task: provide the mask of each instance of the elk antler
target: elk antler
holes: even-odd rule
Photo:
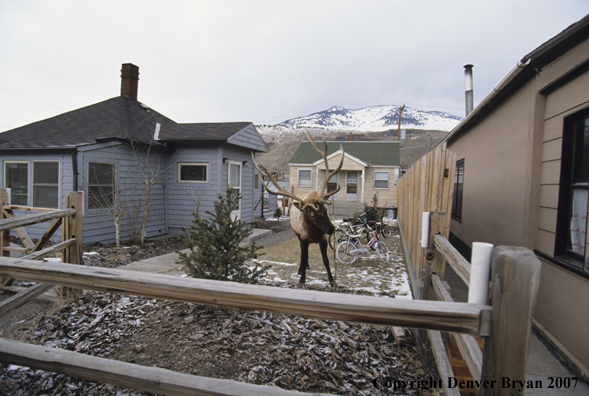
[[[277,195],[283,195],[289,197],[302,203],[306,205],[304,200],[289,192],[283,189],[271,175],[270,173],[263,164],[256,162],[254,154],[252,150],[251,154],[253,163],[262,176],[267,177],[277,189],[279,191],[271,191],[266,184],[262,182],[262,184],[267,191],[272,194]]]
[[[334,191],[327,193],[325,191],[328,183],[332,176],[338,173],[341,169],[343,165],[345,153],[343,148],[340,143],[340,148],[342,152],[342,157],[340,163],[336,169],[330,172],[329,165],[327,155],[327,142],[324,135],[323,137],[324,149],[323,151],[319,150],[316,144],[309,131],[307,129],[306,132],[303,132],[305,136],[311,143],[317,152],[323,156],[324,161],[325,165],[325,169],[326,175],[320,191],[321,196],[320,203],[330,204],[325,200],[335,194],[340,190],[339,182],[337,187]]]

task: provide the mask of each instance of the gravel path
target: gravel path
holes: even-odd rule
[[[258,245],[264,246],[269,245],[275,244],[289,240],[296,237],[296,235],[293,230],[289,228],[289,229],[270,234],[254,241]]]

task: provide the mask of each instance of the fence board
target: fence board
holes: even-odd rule
[[[454,270],[458,276],[462,279],[468,287],[470,283],[470,271],[471,265],[450,243],[446,238],[440,235],[436,235],[434,238],[436,248],[444,257]]]
[[[33,214],[18,216],[11,218],[7,218],[0,220],[0,231],[21,227],[28,225],[35,224],[47,221],[66,216],[70,216],[76,213],[76,209],[64,209],[62,210],[55,210],[51,212],[47,212],[43,213]]]
[[[64,350],[27,344],[0,338],[0,361],[55,372],[99,382],[105,382],[120,386],[159,394],[189,396],[195,395],[220,396],[242,395],[247,396],[267,396],[276,395],[280,396],[301,395],[306,393],[286,390],[277,387],[249,384],[236,381],[193,376],[155,367],[149,367],[91,356]]]
[[[0,317],[9,313],[13,311],[26,303],[32,299],[52,289],[54,285],[40,283],[36,285],[28,288],[5,300],[0,303]]]
[[[214,305],[226,305],[243,308],[265,310],[318,318],[374,324],[428,329],[464,333],[474,335],[485,335],[490,326],[489,320],[491,307],[485,305],[396,299],[273,287],[200,279],[184,278],[168,275],[145,273],[115,269],[91,267],[59,263],[45,263],[36,261],[10,258],[0,258],[0,275],[20,279],[60,285],[75,288],[137,295],[154,298]]]
[[[421,218],[423,212],[440,212],[448,214],[440,230],[442,236],[448,239],[449,233],[450,219],[454,181],[456,154],[447,148],[444,142],[423,157],[412,166],[398,182],[399,206],[398,219],[407,240],[408,250],[405,254],[410,256],[415,275],[419,275],[420,271],[426,267],[423,251],[420,243],[421,231]]]

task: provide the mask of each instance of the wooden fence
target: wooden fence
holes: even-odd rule
[[[440,331],[428,330],[428,335],[441,378],[454,377],[451,364],[447,352],[450,348],[444,340],[453,338],[470,373],[470,378],[480,384],[479,391],[481,395],[510,393],[510,389],[501,389],[501,378],[524,380],[527,361],[527,350],[531,331],[532,313],[538,289],[541,264],[533,252],[526,248],[500,246],[493,250],[488,304],[492,306],[491,336],[484,336],[484,354],[475,338],[471,335],[450,333],[445,338]],[[468,287],[470,283],[470,263],[448,242],[456,157],[443,143],[414,164],[398,183],[400,202],[398,218],[410,272],[414,294],[417,300],[453,302],[448,285],[443,281],[447,262]],[[422,225],[424,212],[428,212],[426,222],[430,228],[425,243],[426,247],[422,247]],[[446,389],[448,395],[459,395],[458,388]]]
[[[82,264],[83,222],[83,193],[74,191],[65,197],[65,209],[38,208],[8,204],[8,194],[6,189],[0,188],[0,257],[10,257],[11,252],[20,253],[24,259],[39,260],[61,252],[62,263]],[[11,286],[12,281],[11,277],[0,277],[0,288],[18,292],[18,294],[0,303],[0,315],[8,313],[22,305],[32,298],[44,293],[53,288],[55,284],[40,284],[28,289]],[[44,222],[51,222],[48,228],[35,244],[23,227]],[[61,226],[61,242],[48,247],[44,248]],[[11,246],[10,239],[10,233],[11,229],[15,231],[23,246]],[[59,287],[58,294],[63,295],[73,291]]]
[[[445,141],[423,157],[410,168],[398,182],[399,205],[398,212],[398,218],[403,230],[407,248],[406,256],[410,259],[414,271],[411,275],[418,276],[421,270],[425,268],[425,260],[420,243],[421,235],[422,212],[439,212],[450,213],[452,204],[456,158],[456,154],[447,148]],[[450,217],[448,216],[441,232],[448,239],[450,222]]]
[[[408,327],[428,330],[432,339],[439,339],[440,331],[485,338],[485,352],[481,358],[473,352],[474,370],[482,370],[481,380],[495,381],[495,386],[481,389],[488,394],[503,394],[509,391],[501,388],[497,383],[504,375],[514,380],[525,380],[525,372],[521,371],[521,358],[526,356],[527,343],[522,343],[523,335],[528,334],[530,324],[525,313],[532,309],[539,276],[537,262],[531,259],[527,251],[506,248],[496,250],[493,257],[492,306],[443,301],[405,300],[243,284],[103,268],[89,267],[64,263],[45,263],[24,258],[0,257],[0,276],[38,282],[42,284],[57,284],[71,288],[135,295],[161,299],[213,305],[222,305],[300,315],[309,317],[381,325]],[[292,395],[301,393],[277,388],[247,384],[235,381],[207,378],[175,373],[168,370],[114,361],[87,355],[0,339],[0,362],[17,364],[146,391],[174,395]],[[443,256],[437,250],[428,255],[426,268],[431,268],[432,292],[427,282],[421,290],[425,294],[440,294],[443,300],[448,299],[436,278],[436,271]],[[15,224],[12,218],[0,219],[0,230],[23,226],[22,222]],[[442,367],[444,361],[440,343],[436,342],[434,347]],[[448,371],[442,368],[440,378],[446,388]],[[522,291],[518,285],[525,279],[528,286]],[[474,349],[469,338],[465,338],[466,348]],[[450,386],[445,392],[452,394],[456,389]],[[441,215],[438,224],[445,224]]]

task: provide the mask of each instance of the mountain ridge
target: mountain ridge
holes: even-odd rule
[[[289,119],[274,125],[260,125],[263,129],[281,131],[285,130],[307,128],[331,130],[343,130],[373,132],[382,131],[398,127],[399,106],[391,105],[377,105],[356,109],[348,109],[341,106],[332,106],[331,108],[304,116]],[[446,112],[436,111],[424,111],[408,107],[404,107],[401,116],[401,129],[415,129],[449,131],[453,129],[463,118]]]

